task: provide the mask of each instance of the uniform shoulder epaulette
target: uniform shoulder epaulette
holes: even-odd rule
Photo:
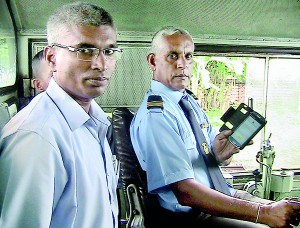
[[[198,100],[198,98],[191,90],[187,89],[185,89],[188,94],[192,96],[195,100]]]
[[[162,97],[159,95],[150,95],[147,100],[147,109],[154,108],[159,108],[163,109],[164,108],[163,103]]]

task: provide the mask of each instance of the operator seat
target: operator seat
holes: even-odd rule
[[[120,179],[121,189],[123,193],[125,202],[126,218],[127,222],[126,227],[160,227],[155,223],[158,223],[158,215],[155,214],[158,212],[159,204],[156,195],[150,194],[147,191],[147,183],[146,172],[142,169],[136,156],[130,138],[130,124],[134,115],[128,108],[120,107],[114,110],[112,114],[112,128],[115,153],[120,164]],[[121,203],[121,207],[120,211],[124,210]]]

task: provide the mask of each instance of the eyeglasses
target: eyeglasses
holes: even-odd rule
[[[77,48],[56,43],[54,43],[50,45],[52,47],[57,46],[55,47],[65,48],[72,52],[76,52],[77,58],[78,60],[87,61],[92,61],[98,58],[98,57],[101,51],[105,57],[106,60],[111,59],[115,59],[117,56],[117,54],[122,52],[123,50],[119,48],[106,48],[102,49],[96,48]]]

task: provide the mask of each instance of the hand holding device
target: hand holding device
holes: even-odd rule
[[[232,130],[233,133],[228,137],[229,140],[232,144],[240,149],[243,149],[261,129],[265,126],[267,122],[264,117],[243,103],[242,102],[236,110],[231,107],[227,110],[221,118],[225,123],[220,129],[220,131],[225,130]]]

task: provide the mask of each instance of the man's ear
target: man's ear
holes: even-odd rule
[[[43,55],[45,60],[48,64],[50,67],[52,71],[52,72],[56,72],[56,67],[55,50],[51,47],[48,46],[44,48],[44,50]]]
[[[154,53],[150,53],[149,55],[148,53],[147,59],[151,69],[153,70],[151,71],[155,71],[156,70],[155,55]]]
[[[43,92],[44,90],[42,84],[39,80],[35,78],[34,80],[33,78],[33,82],[34,88],[40,92]]]

